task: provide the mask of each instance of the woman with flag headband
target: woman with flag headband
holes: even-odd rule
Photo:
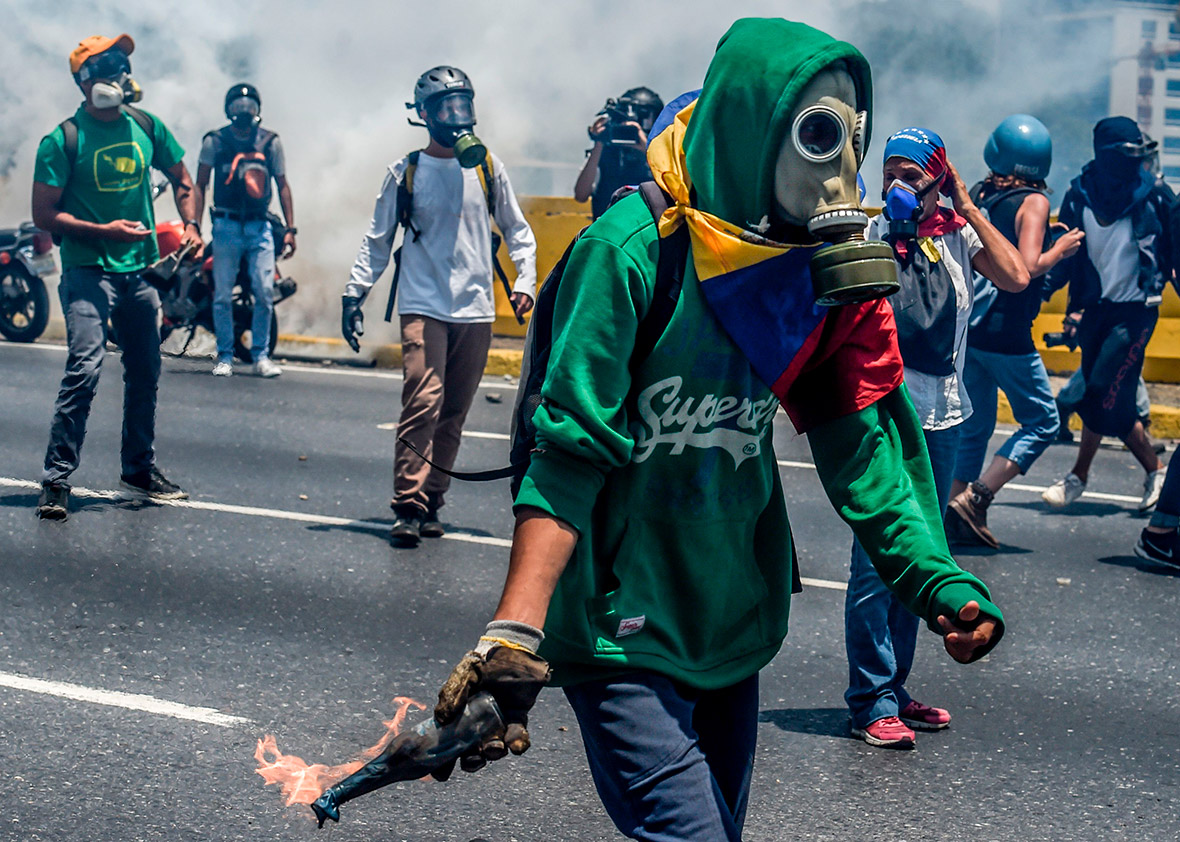
[[[1019,292],[1029,284],[1029,274],[1017,250],[987,219],[970,198],[938,134],[928,129],[908,126],[893,134],[885,144],[883,174],[885,212],[872,220],[867,238],[884,240],[892,245],[901,276],[901,289],[892,299],[908,391],[915,407],[932,469],[939,517],[946,509],[958,449],[960,424],[972,414],[963,377],[968,324],[973,302],[973,268],[1005,292]],[[950,724],[949,712],[915,701],[904,688],[913,661],[919,621],[888,587],[870,559],[873,552],[859,533],[854,540],[845,609],[845,638],[850,678],[846,696],[854,735],[877,747],[912,749],[916,730],[941,730]],[[953,199],[954,209],[939,205],[939,192]]]
[[[434,715],[443,724],[459,716],[470,693],[489,692],[503,710],[506,730],[460,762],[468,771],[528,746],[528,711],[547,682],[562,686],[578,718],[595,784],[610,816],[624,835],[649,840],[740,840],[751,776],[758,714],[758,671],[775,657],[786,634],[790,596],[800,580],[770,428],[779,403],[799,430],[808,433],[819,475],[836,510],[852,525],[889,586],[938,633],[954,659],[970,663],[989,651],[1003,635],[1003,617],[980,581],[956,565],[947,548],[921,427],[904,386],[891,309],[882,299],[832,308],[817,307],[810,268],[818,230],[834,219],[863,219],[855,174],[870,132],[871,84],[868,63],[856,48],[797,22],[746,19],[735,22],[720,42],[698,99],[683,107],[652,142],[647,156],[655,179],[673,202],[657,225],[639,194],[622,199],[593,224],[572,249],[556,300],[553,348],[536,420],[537,446],[515,503],[516,525],[505,589],[488,631],[456,667],[440,692]],[[652,352],[633,371],[628,365],[638,326],[651,304],[660,238],[687,225],[692,247],[675,312]]]

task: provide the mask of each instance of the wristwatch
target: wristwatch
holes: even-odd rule
[[[291,226],[286,228],[286,232],[293,235],[297,235],[298,231],[297,227]]]
[[[191,226],[195,228],[200,235],[201,230],[199,221],[191,219],[187,219],[183,221],[185,227]]]

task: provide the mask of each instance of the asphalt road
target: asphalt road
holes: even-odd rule
[[[452,662],[473,644],[491,613],[506,565],[510,525],[505,484],[455,485],[444,513],[451,537],[397,552],[386,543],[393,432],[401,385],[396,375],[291,365],[277,382],[243,376],[213,380],[205,363],[168,359],[161,385],[157,448],[160,467],[193,494],[189,506],[141,506],[108,493],[117,487],[121,388],[118,355],[109,356],[76,484],[95,493],[78,492],[67,524],[39,523],[32,512],[63,348],[0,345],[0,840],[473,840],[609,840],[618,838],[594,795],[572,713],[559,692],[544,692],[533,719],[531,753],[447,783],[403,783],[345,805],[341,824],[317,831],[307,808],[291,806],[255,772],[258,740],[272,734],[280,751],[311,763],[343,764],[380,738],[402,695],[429,702]],[[814,582],[794,600],[791,635],[762,676],[760,740],[747,827],[749,840],[1171,840],[1180,837],[1176,635],[1180,579],[1136,559],[1130,551],[1143,520],[1133,513],[1143,475],[1126,452],[1111,447],[1098,456],[1090,496],[1062,514],[1046,511],[1034,489],[1002,491],[990,516],[1004,551],[962,554],[959,560],[986,580],[1009,619],[1006,639],[986,661],[965,668],[950,661],[933,634],[924,634],[909,687],[918,699],[950,708],[955,720],[947,732],[920,736],[915,752],[888,752],[849,739],[842,695],[846,680],[841,609],[850,538],[822,496],[807,447],[780,415],[776,443],[805,576]],[[460,465],[491,468],[504,460],[513,385],[494,381],[482,388],[466,428]],[[1042,488],[1070,467],[1074,448],[1055,445],[1018,485]]]

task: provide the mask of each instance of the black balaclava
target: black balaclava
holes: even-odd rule
[[[1080,180],[1080,186],[1089,205],[1102,222],[1109,224],[1127,215],[1133,207],[1145,198],[1154,184],[1154,178],[1142,168],[1143,156],[1139,151],[1144,145],[1142,133],[1135,122],[1128,117],[1116,116],[1102,119],[1095,125],[1093,133],[1094,159],[1084,167]]]

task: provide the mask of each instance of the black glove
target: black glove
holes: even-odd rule
[[[342,335],[353,351],[359,353],[360,347],[358,337],[364,335],[363,318],[361,307],[361,299],[355,296],[345,295],[342,298]]]
[[[478,692],[487,692],[497,701],[506,726],[504,733],[490,738],[459,761],[462,769],[471,773],[484,766],[486,761],[502,759],[509,751],[517,755],[523,754],[531,745],[527,728],[528,714],[541,690],[551,678],[548,663],[532,651],[543,638],[541,631],[523,623],[496,621],[491,623],[476,649],[467,653],[453,671],[439,692],[439,700],[434,712],[435,720],[443,726],[461,715],[470,696]],[[437,780],[446,780],[453,770],[453,762],[431,773]]]

